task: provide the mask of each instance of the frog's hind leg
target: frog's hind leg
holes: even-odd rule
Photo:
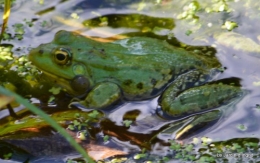
[[[164,92],[161,97],[160,96],[159,102],[161,105],[162,106],[168,107],[168,103],[172,101],[179,93],[192,87],[201,85],[203,84],[211,78],[213,73],[202,74],[202,73],[196,70],[192,70],[194,71],[190,71],[180,76],[173,81],[170,85]]]
[[[242,95],[243,94],[243,90],[238,86],[231,85],[219,83],[215,83],[211,84],[208,84],[191,88],[184,91],[175,90],[177,89],[173,86],[170,86],[165,92],[162,96],[160,103],[161,106],[163,111],[167,113],[169,115],[175,117],[185,116],[191,114],[193,114],[207,110],[213,109],[220,106],[221,105],[226,104],[231,102],[237,97]]]
[[[173,81],[170,85],[170,87],[175,88],[179,91],[178,92],[185,90],[189,88],[202,85],[206,83],[207,82],[211,81],[217,77],[217,76],[220,72],[220,70],[216,68],[215,68],[208,71],[202,70],[201,71],[197,70],[193,70],[181,75]]]

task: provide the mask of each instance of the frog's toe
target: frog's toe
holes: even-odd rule
[[[203,114],[197,115],[196,116],[192,121],[184,126],[180,129],[178,131],[175,136],[175,140],[176,139],[180,140],[192,135],[197,134],[195,133],[203,128],[204,129],[211,126],[214,124],[220,119],[221,115],[221,111],[217,110],[213,110],[215,111],[208,112]]]
[[[71,102],[68,106],[70,108],[75,108],[85,111],[91,111],[96,109],[92,109],[87,107],[83,104],[81,103],[83,102],[77,101],[73,101],[75,102]]]

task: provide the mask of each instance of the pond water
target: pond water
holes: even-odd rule
[[[232,77],[239,78],[241,86],[247,92],[240,100],[224,109],[225,110],[221,120],[209,128],[194,135],[198,137],[206,136],[215,141],[222,141],[234,138],[259,137],[260,125],[259,121],[260,115],[260,110],[258,106],[260,95],[260,69],[259,65],[260,61],[260,28],[258,28],[260,20],[260,3],[257,1],[240,1],[238,0],[225,2],[219,1],[186,1],[169,0],[137,1],[97,0],[93,1],[87,0],[79,0],[75,1],[71,0],[32,0],[28,1],[24,0],[17,0],[13,6],[9,20],[9,28],[10,32],[16,32],[10,27],[16,23],[24,23],[24,19],[33,21],[33,27],[25,26],[25,34],[22,40],[13,40],[11,43],[17,48],[21,48],[22,50],[13,52],[17,55],[27,54],[31,48],[36,47],[43,43],[47,43],[52,41],[56,32],[63,30],[80,32],[83,35],[111,39],[120,38],[119,35],[130,36],[142,36],[155,37],[163,40],[167,40],[170,44],[188,49],[190,47],[212,47],[216,52],[216,56],[225,69],[224,72],[218,75],[215,80],[223,79]],[[139,110],[136,120],[140,122],[140,126],[131,126],[127,132],[148,134],[169,122],[155,117],[152,122],[145,126],[141,126],[143,119],[156,116],[157,98],[151,100],[136,102],[130,102],[116,108],[107,113],[107,117],[116,125],[121,126],[125,115],[129,112]],[[139,146],[126,140],[121,140],[112,137],[109,145],[129,153],[137,152],[141,150]],[[153,145],[151,151],[156,154],[162,155],[168,151],[163,151],[164,147],[159,143]],[[159,138],[166,141],[173,138],[173,134],[165,133],[158,134]],[[191,142],[194,136],[184,139],[184,142]],[[233,22],[234,28],[229,29],[232,24]],[[40,159],[44,162],[51,162],[46,160]],[[3,43],[10,43],[7,40]],[[2,111],[1,114],[7,114]]]

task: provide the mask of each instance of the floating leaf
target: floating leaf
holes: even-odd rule
[[[124,120],[123,122],[126,127],[129,127],[132,123],[134,121],[130,120]]]
[[[89,117],[93,118],[97,118],[99,114],[100,113],[96,110],[92,111],[89,115]]]
[[[61,87],[53,87],[48,91],[55,95],[59,94],[61,90]]]
[[[109,140],[109,136],[107,135],[106,134],[103,138],[103,141],[106,142]]]

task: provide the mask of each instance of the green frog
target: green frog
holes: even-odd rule
[[[197,54],[191,52],[171,45],[165,41],[146,37],[133,37],[111,42],[102,42],[91,39],[76,33],[62,30],[56,33],[54,40],[49,43],[40,45],[39,47],[32,49],[29,55],[29,60],[44,73],[51,78],[58,84],[65,88],[70,95],[77,97],[86,97],[81,103],[88,108],[100,109],[107,108],[121,100],[130,101],[150,99],[159,96],[159,104],[164,112],[173,117],[177,117],[196,113],[214,108],[231,101],[236,97],[241,95],[242,91],[239,87],[231,85],[221,84],[207,84],[216,74],[217,70],[221,66],[216,57]]]

